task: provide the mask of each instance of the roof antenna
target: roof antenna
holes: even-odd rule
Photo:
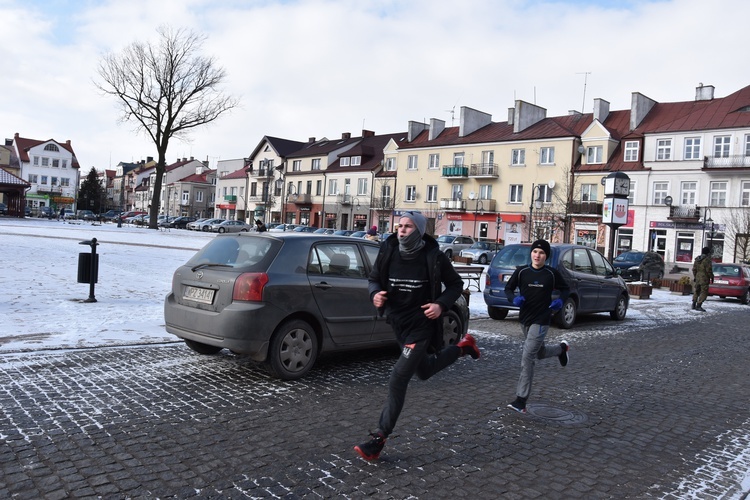
[[[451,110],[446,110],[446,112],[449,112],[451,116],[451,127],[455,126],[454,125],[455,109],[455,105],[454,105]]]
[[[588,74],[591,74],[591,72],[579,72],[575,74],[584,74],[584,81],[583,98],[582,102],[581,113],[584,114],[585,103],[585,99],[587,82],[587,78]]]

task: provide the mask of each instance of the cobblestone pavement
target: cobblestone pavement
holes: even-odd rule
[[[742,481],[750,468],[749,363],[748,307],[676,326],[633,330],[613,335],[585,335],[587,328],[609,321],[605,315],[582,323],[573,331],[550,330],[549,341],[572,339],[571,364],[563,369],[555,358],[538,362],[528,415],[519,415],[504,408],[512,398],[520,364],[519,326],[515,321],[472,320],[482,353],[481,360],[462,359],[427,382],[413,381],[398,426],[377,463],[360,460],[351,449],[375,426],[386,393],[385,384],[396,353],[392,350],[327,357],[303,381],[285,382],[269,378],[261,369],[230,354],[199,356],[181,344],[0,355],[0,498],[362,498],[497,498],[742,498]]]

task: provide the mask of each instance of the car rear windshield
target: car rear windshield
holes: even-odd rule
[[[643,259],[644,255],[643,253],[626,252],[619,255],[614,260],[618,262],[635,263],[639,263]]]
[[[210,242],[185,264],[190,267],[201,266],[218,266],[230,268],[245,268],[249,271],[265,271],[269,266],[283,243],[274,239],[258,237],[226,236],[219,236]]]
[[[511,246],[507,246],[500,250],[493,260],[490,266],[497,268],[510,268],[530,264],[530,250],[528,246],[518,245],[513,245]]]
[[[718,274],[723,276],[734,277],[738,277],[741,275],[739,266],[733,266],[719,265],[721,266],[713,265],[713,273]]]

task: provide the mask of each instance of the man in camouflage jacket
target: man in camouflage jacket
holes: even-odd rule
[[[712,269],[711,247],[704,247],[701,254],[695,260],[692,269],[694,280],[694,288],[692,305],[692,309],[704,312],[706,311],[702,307],[702,303],[706,300],[708,293],[708,287],[709,283],[713,282],[714,276]]]

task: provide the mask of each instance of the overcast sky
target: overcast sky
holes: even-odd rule
[[[591,112],[594,98],[609,100],[612,109],[629,109],[631,92],[638,91],[660,102],[693,100],[697,84],[714,85],[719,98],[750,84],[745,51],[750,4],[747,0],[646,0],[642,1],[568,0],[549,2],[514,0],[173,0],[0,0],[0,58],[2,62],[0,124],[5,139],[17,133],[31,139],[71,140],[84,176],[92,166],[100,169],[157,155],[152,143],[135,132],[135,123],[120,123],[116,100],[100,95],[94,86],[97,64],[105,52],[118,53],[134,41],[153,40],[159,24],[190,28],[208,36],[203,51],[227,71],[226,92],[241,98],[240,106],[213,124],[195,130],[188,141],[171,142],[167,162],[190,156],[215,164],[217,160],[247,157],[265,134],[304,142],[310,137],[339,137],[343,131],[358,135],[363,128],[381,134],[405,131],[409,120],[443,119],[450,127],[453,108],[457,122],[461,105],[492,114],[493,121],[504,121],[516,98],[545,107],[549,116],[562,115],[573,109]]]

